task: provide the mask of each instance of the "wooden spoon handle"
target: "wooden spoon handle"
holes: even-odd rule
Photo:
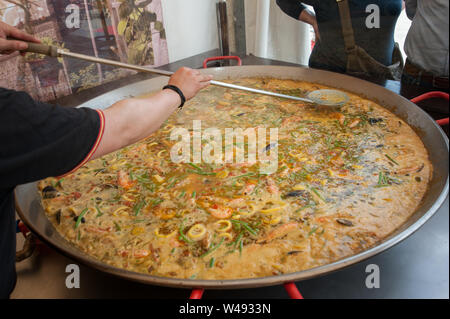
[[[55,46],[51,46],[43,44],[28,42],[27,41],[28,46],[29,47],[21,52],[29,52],[33,53],[42,54],[52,57],[57,57],[59,56],[58,52],[58,48]]]

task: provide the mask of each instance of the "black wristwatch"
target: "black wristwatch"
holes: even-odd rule
[[[186,101],[186,99],[183,93],[177,86],[171,85],[167,85],[163,87],[163,90],[168,89],[169,89],[176,92],[180,97],[181,99],[181,103],[179,107],[179,109],[182,109]]]

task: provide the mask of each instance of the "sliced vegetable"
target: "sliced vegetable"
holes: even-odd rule
[[[206,233],[206,228],[204,224],[195,224],[188,230],[187,235],[191,240],[196,241],[202,240],[205,237]]]
[[[218,232],[226,232],[230,230],[232,226],[232,223],[228,220],[220,220],[214,223],[214,224]]]

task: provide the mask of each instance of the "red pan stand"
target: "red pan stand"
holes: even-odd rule
[[[433,92],[426,93],[410,100],[412,102],[416,104],[423,101],[434,98],[440,98],[449,101],[449,94],[444,92],[435,91],[431,91]],[[445,118],[436,121],[438,125],[442,126],[449,125],[449,118]]]
[[[295,284],[296,283],[287,283],[283,285],[288,294],[291,299],[304,299],[300,292]],[[204,291],[204,289],[193,289],[192,291],[189,299],[201,299],[203,295]]]
[[[205,68],[205,70],[208,66],[208,63],[213,61],[230,60],[236,60],[238,64],[236,65],[241,66],[242,66],[242,60],[237,56],[216,56],[218,57],[213,57],[205,59],[203,62],[203,68]]]

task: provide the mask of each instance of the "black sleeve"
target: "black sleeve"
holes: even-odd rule
[[[294,0],[276,0],[277,4],[283,12],[295,19],[298,20],[300,15],[302,11],[306,9],[305,5],[303,5],[300,1]]]
[[[87,108],[67,108],[34,101],[27,93],[14,91],[0,88],[0,137],[1,141],[0,154],[0,188],[7,188],[52,176],[60,176],[73,170],[86,162],[95,151],[100,141],[104,128],[103,112]]]

